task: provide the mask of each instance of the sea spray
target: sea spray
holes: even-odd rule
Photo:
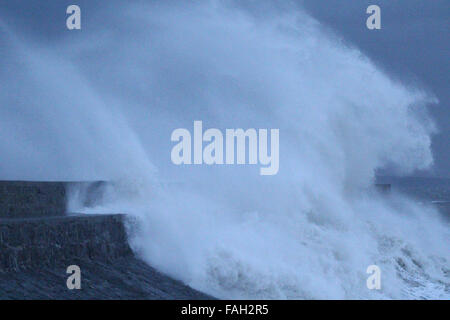
[[[19,82],[5,81],[8,75],[3,71],[0,104],[17,106],[14,110],[0,108],[0,149],[5,159],[1,172],[28,178],[87,179],[113,181],[96,207],[84,208],[85,212],[126,212],[139,222],[138,231],[129,237],[134,248],[148,263],[196,288],[221,298],[448,298],[449,231],[432,208],[420,206],[401,196],[385,197],[365,192],[373,182],[375,169],[388,165],[406,173],[432,165],[430,142],[433,126],[421,110],[435,99],[428,94],[393,81],[357,50],[344,45],[322,28],[318,22],[299,10],[274,10],[264,15],[253,15],[236,5],[213,1],[208,3],[124,4],[123,10],[104,9],[96,17],[123,27],[109,28],[103,24],[87,32],[84,39],[72,42],[68,39],[42,47],[37,44],[25,44],[11,32],[14,39],[3,61],[24,66],[17,70]],[[219,128],[279,128],[284,135],[280,142],[280,170],[276,176],[259,176],[255,167],[217,166],[175,166],[170,159],[170,134],[174,129],[187,127],[196,119],[202,119],[205,126]],[[382,271],[381,290],[368,290],[366,268],[371,265],[378,265]],[[34,161],[20,161],[21,155]]]

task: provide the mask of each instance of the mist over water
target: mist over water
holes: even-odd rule
[[[417,88],[408,88],[390,79],[356,49],[344,44],[316,21],[299,10],[272,10],[271,14],[255,15],[234,5],[213,2],[201,4],[129,4],[118,10],[104,9],[97,18],[110,21],[91,30],[83,30],[84,36],[44,45],[29,42],[0,21],[2,49],[0,67],[0,175],[1,179],[112,180],[101,202],[95,208],[81,208],[78,202],[80,193],[74,192],[68,209],[87,212],[126,212],[136,219],[130,238],[134,250],[150,264],[196,288],[221,298],[449,298],[449,230],[436,211],[399,195],[381,196],[370,190],[376,170],[388,166],[404,174],[433,165],[429,137],[434,131],[433,122],[427,117],[426,106],[435,101],[433,96]],[[170,160],[171,132],[178,127],[192,130],[194,120],[202,120],[204,128],[280,128],[280,170],[276,176],[259,176],[259,166],[174,166]],[[366,286],[366,267],[377,264],[382,270],[382,290],[369,290]]]

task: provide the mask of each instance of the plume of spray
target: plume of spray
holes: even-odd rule
[[[300,10],[274,10],[270,15],[256,16],[235,5],[212,2],[199,4],[128,4],[121,11],[103,10],[98,18],[107,17],[117,28],[98,27],[80,40],[59,42],[47,47],[26,43],[2,24],[9,46],[2,53],[0,100],[0,149],[3,157],[0,169],[2,176],[31,179],[111,180],[100,203],[92,208],[82,208],[76,191],[68,209],[89,213],[124,212],[135,218],[137,226],[129,236],[135,252],[152,265],[198,289],[221,298],[374,298],[449,297],[449,231],[435,210],[398,195],[383,197],[369,191],[376,169],[389,165],[404,173],[429,167],[432,163],[430,135],[434,129],[424,107],[435,99],[421,90],[407,87],[390,79],[357,50],[344,44],[324,30],[319,23]],[[191,128],[194,120],[202,120],[205,127],[224,128],[280,128],[280,172],[274,176],[259,176],[259,166],[174,166],[170,159],[170,133],[177,128]],[[374,264],[382,269],[382,290],[369,290],[366,286],[366,267]],[[16,73],[14,79],[8,79],[9,68]]]

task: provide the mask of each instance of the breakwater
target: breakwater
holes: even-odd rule
[[[75,183],[71,182],[16,182],[0,181],[0,299],[207,299],[211,298],[156,270],[135,256],[128,243],[126,230],[127,216],[123,214],[80,215],[66,212],[67,190]],[[69,265],[78,265],[81,271],[81,288],[73,290],[68,289],[66,282],[69,275],[66,271]],[[100,183],[95,183],[91,185],[92,193],[99,189]]]

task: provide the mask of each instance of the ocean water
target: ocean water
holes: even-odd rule
[[[444,217],[450,218],[450,179],[446,178],[418,177],[403,177],[379,176],[376,180],[377,183],[386,184],[390,184],[393,192],[404,193],[411,197],[421,204],[427,204],[431,203],[438,208]]]

